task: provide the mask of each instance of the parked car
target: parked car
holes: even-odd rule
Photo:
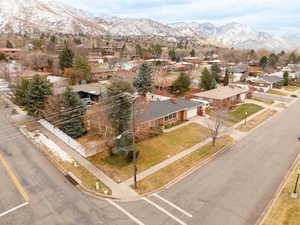
[[[84,104],[87,105],[91,105],[92,103],[91,99],[89,98],[83,98],[81,99]]]
[[[205,107],[210,108],[210,105],[208,101],[197,99],[190,99],[193,101],[199,102],[201,106]]]

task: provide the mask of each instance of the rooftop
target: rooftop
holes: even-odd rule
[[[198,93],[193,95],[203,98],[205,98],[221,100],[235,96],[240,94],[247,93],[248,91],[247,89],[236,87],[231,87],[227,86],[225,87],[221,87],[207,91]]]
[[[94,95],[99,95],[104,92],[105,86],[103,84],[99,83],[88,83],[90,84],[85,84],[70,86],[73,90],[75,92],[83,92]],[[61,88],[56,88],[55,93],[57,94],[61,94],[65,91],[66,87],[59,87]]]
[[[175,103],[171,101],[173,100],[168,100],[149,102],[147,103],[144,110],[137,110],[138,112],[136,115],[137,121],[143,122],[158,119],[173,113],[192,108],[196,107],[199,103],[195,101],[186,100],[182,98],[177,98]]]

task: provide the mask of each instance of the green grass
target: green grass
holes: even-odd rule
[[[139,157],[137,162],[138,168],[138,172],[143,171],[173,156],[186,149],[187,149],[209,137],[209,130],[195,123],[191,123],[187,125],[170,132],[150,139],[137,144],[136,149],[140,152]],[[132,176],[132,164],[127,162],[124,153],[113,156],[108,156],[104,157],[99,154],[88,158],[89,162],[90,161],[117,182],[124,181]]]
[[[165,74],[163,75],[165,76],[179,76],[180,72],[170,72]]]
[[[295,92],[295,91],[299,90],[299,87],[288,85],[290,86],[283,86],[282,88],[287,91],[291,92]]]
[[[269,99],[257,97],[252,96],[254,97],[251,97],[251,99],[257,101],[270,105],[274,103],[275,102],[271,99]]]
[[[272,94],[282,96],[288,96],[288,94],[281,91],[270,89],[272,90],[267,91],[268,94]]]
[[[264,220],[263,225],[299,225],[300,223],[300,196],[296,199],[292,199],[290,196],[293,191],[296,180],[296,172],[294,169],[292,176],[288,181],[286,185],[280,194],[279,198],[277,200],[271,209],[270,213],[268,214]],[[300,168],[300,164],[298,164],[298,168]],[[299,193],[299,187],[298,189],[298,195]]]
[[[158,189],[162,187],[167,184],[193,167],[196,166],[204,160],[208,158],[221,149],[226,146],[227,146],[233,142],[232,138],[228,136],[221,138],[217,139],[215,146],[212,146],[212,143],[207,144],[193,152],[178,160],[169,165],[150,175],[145,178],[137,183],[137,188],[138,186],[137,192],[141,194],[147,193]]]
[[[230,119],[228,120],[232,123],[237,123],[244,119],[245,118],[245,114],[247,111],[247,117],[248,117],[257,112],[263,109],[264,108],[260,106],[255,104],[249,103],[238,106],[234,111],[232,111],[227,113],[227,114]]]

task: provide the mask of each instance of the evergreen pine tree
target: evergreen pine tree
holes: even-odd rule
[[[177,61],[177,58],[175,49],[171,49],[168,54],[169,54],[170,59],[173,61]]]
[[[138,93],[144,96],[149,92],[152,92],[153,86],[152,72],[150,67],[145,63],[143,63],[140,68],[139,71],[139,72],[135,79],[133,83],[134,87],[137,89]]]
[[[60,69],[64,71],[65,68],[71,68],[73,64],[74,53],[73,52],[67,45],[66,43],[64,49],[60,52],[59,59],[59,63]]]
[[[25,92],[25,108],[27,111],[28,115],[36,117],[38,117],[42,116],[42,112],[44,109],[48,96],[52,94],[51,88],[51,84],[47,79],[42,77],[38,75],[36,75],[32,78],[33,79],[29,81],[28,86]]]
[[[221,69],[219,64],[215,63],[211,66],[211,73],[214,79],[218,82],[219,82],[220,78]]]
[[[216,84],[215,82],[216,82],[212,75],[207,68],[203,68],[205,69],[203,70],[201,80],[200,87],[204,89],[205,90],[209,90],[215,88]]]
[[[190,53],[191,58],[192,57],[195,57],[195,50],[193,48]]]
[[[225,72],[224,82],[224,86],[228,86],[229,84],[229,72],[227,68]]]
[[[259,65],[264,68],[268,65],[268,60],[267,56],[263,56],[260,60]]]
[[[129,129],[129,126],[131,118],[131,114],[132,100],[129,95],[134,93],[134,89],[130,83],[126,81],[120,80],[114,80],[108,88],[107,92],[110,99],[111,105],[112,103],[112,108],[110,116],[112,125],[117,135],[118,135]]]
[[[87,59],[84,57],[77,55],[76,55],[73,66],[73,68],[83,73],[84,74],[84,78],[86,81],[90,81],[91,79],[91,68],[89,64]]]
[[[84,104],[79,97],[77,93],[73,92],[71,88],[67,88],[63,94],[63,101],[64,111],[62,114],[63,121],[60,125],[60,129],[73,138],[77,138],[83,135],[86,131],[84,123],[84,116],[86,112],[86,109]]]
[[[283,84],[284,86],[288,86],[289,84],[289,74],[286,70],[283,75]]]
[[[175,80],[172,86],[172,91],[177,93],[180,94],[185,92],[189,90],[189,87],[191,83],[190,77],[185,73],[181,72],[183,73],[180,73],[179,77]]]
[[[14,91],[15,100],[17,104],[21,106],[25,106],[26,102],[25,100],[27,99],[25,99],[26,95],[26,92],[28,88],[30,81],[31,80],[26,79],[22,79],[20,84],[17,85]]]
[[[6,48],[14,48],[13,44],[8,40],[6,42]]]

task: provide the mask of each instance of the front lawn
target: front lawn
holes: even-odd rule
[[[275,102],[271,99],[269,99],[258,97],[253,97],[255,96],[251,97],[251,99],[257,101],[270,105],[274,103]]]
[[[292,176],[288,181],[288,182],[280,194],[279,199],[276,201],[271,210],[264,220],[263,225],[299,225],[300,223],[300,197],[299,195],[297,199],[294,199],[290,197],[292,192],[293,192],[296,181],[296,170],[294,170]],[[297,168],[300,168],[300,164],[299,163]],[[299,187],[298,189],[298,196],[299,194]]]
[[[213,148],[212,143],[207,144],[197,150],[165,167],[154,173],[148,176],[137,183],[138,188],[136,191],[141,194],[147,193],[158,189],[162,187],[170,182],[190,169],[198,165],[206,159],[207,159],[215,153],[220,150],[224,147],[229,145],[229,144],[233,143],[233,139],[229,136],[217,139],[216,146]]]
[[[264,108],[260,106],[255,104],[250,103],[246,103],[239,106],[234,110],[230,112],[227,113],[228,117],[230,118],[229,121],[234,124],[239,122],[245,118],[245,114],[247,111],[247,117],[251,116],[253,114],[263,109]]]
[[[195,123],[191,123],[187,125],[170,132],[150,139],[137,144],[136,149],[140,152],[139,157],[137,161],[138,168],[138,172],[141,172],[177,154],[178,153],[195,145],[209,137],[209,130],[206,128]],[[128,163],[125,158],[125,153],[121,153],[114,156],[108,156],[100,153],[87,159],[103,171],[113,179],[117,182],[121,182],[126,180],[132,176],[133,172],[132,163]]]
[[[166,76],[172,76],[170,77],[175,76],[177,76],[175,77],[179,76],[180,72],[170,72],[163,75]]]
[[[276,90],[272,89],[267,91],[268,94],[272,94],[282,96],[288,96],[288,94],[281,91]]]
[[[283,86],[282,88],[287,91],[291,92],[295,92],[295,91],[299,90],[299,87],[293,86]]]
[[[239,130],[243,132],[247,132],[251,130],[266,120],[274,115],[277,111],[273,110],[269,110],[265,111],[251,119],[252,120],[247,121],[246,125],[243,125],[245,124],[239,126],[238,129]]]

